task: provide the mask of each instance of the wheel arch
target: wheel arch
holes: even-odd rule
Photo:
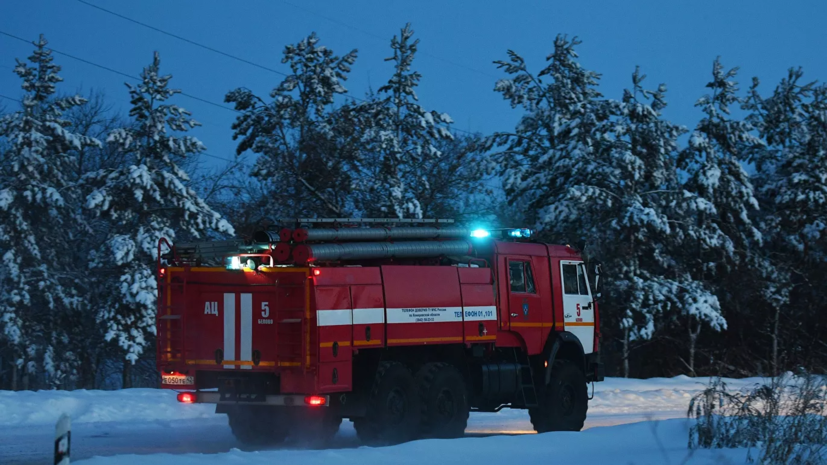
[[[545,385],[550,382],[552,368],[556,360],[567,360],[573,362],[581,371],[586,372],[586,359],[583,347],[581,341],[573,334],[567,331],[552,333],[547,341],[544,353],[546,357],[547,365],[544,370]]]

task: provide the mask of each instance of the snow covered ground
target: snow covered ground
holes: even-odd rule
[[[134,389],[122,391],[82,391],[0,392],[0,464],[23,464],[46,463],[50,458],[54,424],[61,413],[71,414],[73,424],[72,457],[87,465],[141,464],[149,463],[145,454],[154,454],[151,464],[302,463],[346,463],[379,460],[394,463],[464,463],[475,460],[481,463],[498,463],[517,458],[532,463],[554,457],[555,463],[643,464],[682,463],[688,454],[686,411],[689,400],[709,380],[682,376],[668,379],[631,380],[613,378],[595,385],[595,397],[590,403],[585,432],[534,435],[526,411],[504,410],[495,414],[471,414],[466,438],[457,440],[425,440],[384,448],[361,447],[350,423],[346,421],[329,450],[304,450],[300,444],[289,443],[273,450],[243,451],[230,432],[224,415],[214,415],[214,406],[178,404],[174,392],[148,389]],[[687,463],[742,463],[746,454],[743,450],[695,451]],[[728,380],[733,388],[752,386],[761,379]]]

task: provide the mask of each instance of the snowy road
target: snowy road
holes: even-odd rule
[[[172,454],[215,454],[243,448],[233,437],[226,422],[226,416],[213,414],[210,406],[176,404],[173,393],[154,390],[138,389],[115,392],[96,392],[92,391],[20,393],[0,392],[0,464],[42,464],[50,461],[54,422],[61,412],[68,412],[73,417],[72,459],[77,460],[98,456],[165,453]],[[645,421],[684,418],[688,402],[692,395],[700,390],[706,380],[679,377],[670,379],[636,380],[611,379],[597,385],[594,399],[591,403],[586,428],[611,426]],[[495,414],[472,414],[467,432],[468,438],[496,435],[520,435],[534,433],[525,411],[504,410]],[[330,447],[334,449],[355,448],[361,446],[350,423],[346,421]],[[730,381],[734,387],[754,384],[758,379]],[[302,447],[298,444],[287,443],[280,448],[290,450]]]

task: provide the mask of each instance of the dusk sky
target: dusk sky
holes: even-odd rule
[[[741,89],[746,89],[753,75],[761,78],[763,91],[768,94],[790,66],[802,66],[809,81],[827,79],[827,31],[822,27],[827,14],[827,2],[821,1],[637,1],[511,1],[442,1],[393,2],[373,0],[329,1],[157,1],[127,2],[88,0],[94,4],[158,28],[276,70],[288,71],[280,62],[283,46],[316,31],[324,44],[341,55],[356,47],[360,54],[346,87],[357,98],[385,83],[391,71],[389,40],[408,21],[421,41],[414,67],[424,75],[418,94],[424,107],[451,114],[458,129],[487,133],[512,128],[520,114],[492,91],[495,81],[503,75],[491,62],[505,57],[509,48],[525,56],[533,70],[540,70],[557,34],[577,35],[583,42],[579,49],[582,65],[603,74],[600,90],[607,97],[620,98],[636,65],[643,67],[650,89],[663,82],[669,86],[667,117],[684,125],[694,126],[698,113],[692,105],[704,92],[715,56],[721,55],[725,67],[740,66]],[[161,52],[162,71],[173,74],[172,86],[221,105],[226,92],[241,85],[265,96],[283,77],[217,54],[106,13],[74,0],[3,1],[0,31],[33,40],[42,32],[55,49],[136,76],[151,60],[154,49]],[[128,112],[128,96],[123,77],[59,55],[54,60],[63,67],[61,92],[94,88],[104,90],[117,109]],[[229,158],[235,153],[230,128],[235,113],[181,96],[176,100],[205,125],[194,133],[205,142],[211,155]],[[33,47],[0,34],[0,95],[20,97],[20,81],[12,72],[15,58],[27,58]],[[9,110],[17,103],[0,99]]]

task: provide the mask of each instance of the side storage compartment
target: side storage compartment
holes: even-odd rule
[[[318,393],[346,392],[353,390],[353,351],[361,348],[384,347],[384,303],[381,284],[381,277],[378,268],[347,267],[325,268],[313,268],[314,296],[314,315],[318,346],[318,367],[316,389]]]
[[[351,390],[352,338],[352,311],[349,287],[345,285],[333,286],[317,286],[314,291],[316,314],[316,324],[318,333],[319,353],[318,392],[338,392]]]
[[[458,275],[455,267],[427,266],[382,266],[382,272],[386,301],[387,345],[448,344],[459,344],[463,342],[462,305]]]
[[[497,339],[498,324],[497,308],[495,304],[493,288],[493,276],[491,268],[457,268],[461,288],[463,312],[464,335],[466,343],[478,343],[493,342]]]

